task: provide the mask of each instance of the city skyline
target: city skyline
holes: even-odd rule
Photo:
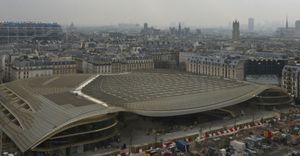
[[[0,155],[13,156],[70,156],[93,155],[112,156],[147,155],[152,156],[225,155],[300,155],[300,14],[300,0],[110,0],[0,0]]]
[[[296,0],[267,0],[263,1],[255,0],[229,0],[222,2],[215,0],[189,0],[188,2],[176,0],[166,0],[162,1],[154,0],[150,1],[146,0],[125,0],[121,1],[115,0],[108,1],[102,0],[89,0],[82,4],[80,0],[58,0],[48,1],[28,0],[24,1],[18,0],[0,0],[0,7],[2,11],[0,17],[0,21],[30,21],[57,22],[64,25],[68,25],[72,22],[80,26],[92,26],[115,25],[121,23],[136,23],[141,24],[146,21],[152,25],[159,26],[169,26],[180,21],[191,26],[211,27],[228,26],[229,21],[230,22],[237,18],[241,23],[246,25],[249,17],[253,17],[258,25],[275,25],[282,26],[285,22],[285,17],[289,15],[289,20],[292,26],[295,20],[300,19],[298,8],[300,2]]]

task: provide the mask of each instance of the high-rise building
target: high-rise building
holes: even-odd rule
[[[233,23],[232,40],[233,39],[235,41],[239,41],[240,39],[240,34],[239,25],[239,21],[235,20]]]
[[[297,20],[295,23],[295,29],[300,30],[300,20]]]
[[[285,26],[287,30],[288,28],[288,17],[286,17],[286,26]]]
[[[147,30],[148,28],[148,23],[144,23],[144,30]]]
[[[254,32],[254,18],[249,18],[248,21],[248,31],[250,32]]]

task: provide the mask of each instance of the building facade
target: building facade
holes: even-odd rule
[[[230,59],[226,58],[206,57],[201,56],[199,57],[192,57],[188,59],[186,66],[186,71],[192,73],[204,75],[218,77],[232,79],[243,80],[244,78],[244,61],[242,60]]]
[[[248,21],[248,32],[254,32],[254,18],[249,18]]]
[[[16,59],[10,66],[10,77],[9,79],[10,81],[15,80],[26,79],[34,77],[47,76],[49,76],[53,75],[53,71],[52,69],[51,62],[48,60],[41,59],[39,60],[34,59],[30,59],[18,58],[20,59]]]
[[[159,52],[151,53],[151,56],[154,62],[154,67],[157,68],[169,68],[173,69],[178,68],[179,62],[179,52],[171,51],[167,51],[165,52]]]
[[[296,20],[298,21],[295,21],[295,28],[296,30],[300,30],[300,20]]]
[[[77,64],[82,65],[82,68],[78,70],[81,71],[84,73],[103,73],[101,74],[116,73],[127,72],[139,70],[149,70],[154,69],[154,63],[152,59],[147,59],[142,58],[138,59],[134,59],[118,60],[95,61],[79,60],[77,60]]]
[[[300,89],[299,85],[300,73],[300,66],[292,65],[285,65],[282,71],[282,82],[281,86],[283,90],[290,94],[290,96],[294,97],[295,99],[299,99],[300,95],[299,89]]]
[[[0,43],[9,43],[20,40],[27,40],[40,39],[59,40],[61,39],[60,35],[62,34],[62,29],[60,25],[56,23],[44,23],[24,22],[19,23],[11,22],[0,22]]]
[[[53,71],[53,75],[69,74],[76,73],[76,62],[73,60],[66,59],[68,60],[62,59],[64,60],[55,60],[51,61]]]
[[[35,77],[48,76],[54,75],[69,74],[76,73],[76,62],[70,58],[56,59],[54,60],[46,57],[30,56],[18,56],[14,57],[8,56],[4,61],[5,66],[4,69],[4,77],[5,81],[11,81],[15,80],[26,79]]]
[[[185,68],[186,71],[198,74],[210,76],[215,76],[225,78],[241,80],[247,80],[252,81],[251,78],[254,77],[262,76],[262,78],[276,77],[276,81],[280,79],[283,67],[287,64],[288,61],[285,55],[269,53],[265,52],[257,52],[253,54],[243,55],[239,54],[227,53],[211,55],[211,54],[206,55],[201,53],[187,52],[181,52],[179,55],[179,64],[186,67]],[[279,82],[276,83],[279,84]]]

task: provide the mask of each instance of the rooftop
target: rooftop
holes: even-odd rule
[[[85,118],[92,117],[96,115],[104,115],[108,113],[108,109],[91,101],[75,95],[69,92],[82,82],[90,77],[92,75],[70,75],[66,76],[58,76],[34,78],[27,80],[22,80],[0,85],[0,114],[1,118],[0,122],[1,130],[7,134],[17,145],[21,151],[25,151],[35,146],[42,140],[50,136],[54,132],[73,122],[79,121]]]
[[[20,80],[0,85],[0,129],[14,141],[21,151],[25,151],[31,148],[34,148],[46,139],[54,135],[60,130],[72,123],[96,116],[122,111],[126,111],[148,116],[171,116],[187,114],[205,111],[220,108],[231,105],[237,104],[252,98],[272,86],[260,85],[244,82],[214,78],[167,70],[160,70],[156,71],[139,72],[99,75],[81,74],[63,75],[46,77],[42,77]],[[82,87],[80,94],[73,93]]]
[[[258,85],[251,83],[239,81],[227,80],[196,75],[180,72],[172,72],[162,70],[164,71],[134,72],[122,74],[106,75],[101,75],[82,89],[83,93],[100,100],[110,106],[121,107],[129,111],[148,116],[169,116],[193,113],[210,110],[235,104],[245,101],[253,97],[258,93],[271,86]]]

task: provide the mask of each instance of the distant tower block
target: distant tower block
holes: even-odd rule
[[[254,32],[254,18],[249,18],[248,21],[248,31],[250,32]]]
[[[298,30],[300,30],[300,20],[297,20],[295,23],[295,28]]]
[[[181,23],[179,23],[178,30],[179,33],[181,33]]]
[[[147,30],[148,28],[148,23],[144,23],[144,30]]]
[[[286,29],[288,29],[288,17],[286,17]]]
[[[239,23],[236,19],[233,23],[232,40],[233,39],[235,41],[239,41],[240,40],[240,36]]]

